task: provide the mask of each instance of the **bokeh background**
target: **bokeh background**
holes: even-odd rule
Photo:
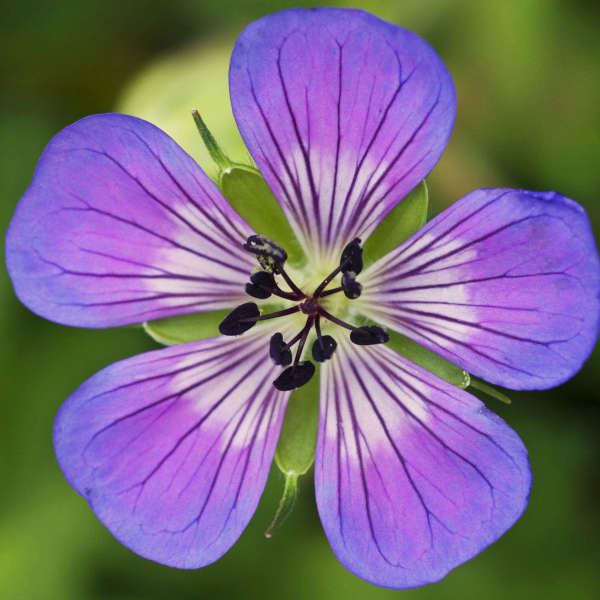
[[[63,478],[52,453],[51,432],[54,415],[65,398],[88,376],[112,362],[156,346],[136,329],[93,331],[56,326],[35,316],[17,302],[5,270],[0,267],[0,598],[5,599],[115,600],[177,598],[412,598],[416,599],[599,598],[600,469],[599,420],[600,353],[598,349],[575,379],[559,388],[542,393],[513,393],[511,407],[487,401],[519,432],[528,447],[535,479],[529,508],[517,525],[493,546],[434,586],[401,592],[379,589],[354,577],[338,563],[329,548],[318,521],[310,476],[305,477],[296,511],[269,542],[262,537],[275,509],[282,480],[274,470],[256,515],[237,545],[217,563],[198,571],[176,571],[139,558],[114,540]],[[233,158],[246,158],[227,104],[226,76],[229,54],[237,34],[249,21],[284,7],[308,5],[302,1],[104,0],[0,1],[0,137],[2,144],[0,163],[0,230],[5,231],[16,202],[29,184],[37,159],[51,136],[68,124],[88,114],[119,109],[151,120],[174,135],[201,163],[209,167],[188,111],[197,106]],[[418,32],[435,46],[454,76],[458,95],[458,117],[448,150],[429,179],[434,213],[474,188],[497,185],[556,190],[579,201],[587,209],[596,232],[600,234],[600,16],[595,2],[550,0],[455,1],[447,0],[364,0],[352,4]]]

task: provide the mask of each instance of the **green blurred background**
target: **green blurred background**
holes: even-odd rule
[[[310,475],[304,479],[297,510],[269,542],[262,535],[275,509],[282,482],[278,472],[273,472],[257,514],[237,545],[217,563],[198,571],[176,571],[139,558],[114,540],[63,478],[52,453],[51,438],[52,419],[64,399],[87,377],[111,362],[156,346],[135,329],[95,331],[60,327],[36,317],[17,302],[5,271],[0,269],[0,360],[2,403],[0,426],[0,598],[69,600],[195,598],[418,598],[600,598],[600,533],[599,350],[572,382],[549,392],[512,394],[512,406],[487,403],[518,431],[529,449],[535,480],[529,507],[520,522],[496,544],[434,586],[401,592],[375,588],[345,571],[330,551],[317,517]],[[188,109],[198,107],[233,158],[245,159],[227,103],[226,78],[229,54],[237,34],[252,19],[302,2],[169,0],[153,2],[133,0],[43,1],[0,2],[1,98],[0,222],[3,232],[46,143],[59,129],[88,114],[118,109],[150,119],[175,137],[207,167]],[[499,185],[560,191],[585,205],[597,234],[600,230],[600,15],[593,2],[548,0],[459,1],[441,0],[375,0],[352,3],[415,31],[434,44],[454,76],[458,97],[458,117],[449,148],[429,179],[434,212],[440,210],[474,188]]]

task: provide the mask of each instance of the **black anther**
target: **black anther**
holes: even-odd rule
[[[352,342],[358,345],[370,345],[389,342],[389,336],[384,329],[378,326],[363,326],[355,329],[350,333],[350,338]]]
[[[323,362],[331,358],[337,346],[335,339],[332,336],[324,335],[315,340],[312,347],[312,353],[313,359],[317,362]]]
[[[292,362],[292,354],[290,349],[283,339],[282,334],[278,332],[273,335],[270,340],[270,357],[276,365],[287,366]]]
[[[361,242],[360,238],[354,238],[351,242],[347,244],[342,252],[340,263],[340,269],[342,272],[351,271],[358,275],[361,271],[363,267],[362,252]]]
[[[219,325],[219,330],[221,334],[231,336],[240,335],[254,326],[260,316],[259,308],[254,302],[249,302],[241,305],[234,309]]]
[[[309,361],[305,361],[287,368],[273,382],[274,387],[281,391],[290,391],[298,388],[307,383],[312,377],[315,371],[314,365]]]
[[[353,271],[347,271],[343,273],[341,280],[341,286],[344,293],[346,297],[350,299],[354,299],[358,298],[361,294],[362,290],[362,285],[356,281],[356,273]]]
[[[283,248],[262,234],[250,236],[244,245],[244,249],[256,255],[259,262],[265,271],[274,272],[279,272],[279,269],[287,259],[287,254]]]
[[[276,285],[273,274],[266,271],[259,271],[259,272],[252,274],[250,278],[251,282],[246,284],[245,289],[247,294],[256,298],[265,299],[271,296],[272,292]]]

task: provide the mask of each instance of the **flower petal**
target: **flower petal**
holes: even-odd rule
[[[577,203],[556,193],[501,189],[473,191],[430,222],[418,233],[372,266],[361,278],[363,284],[362,309],[379,322],[402,333],[474,374],[494,383],[516,389],[544,389],[563,382],[577,372],[592,350],[598,334],[600,318],[600,267],[591,228],[584,211]]]
[[[318,8],[309,10],[293,9],[265,17],[247,27],[238,39],[232,55],[230,73],[230,93],[234,114],[244,141],[291,222],[310,259],[337,259],[342,247],[355,236],[366,237],[389,210],[425,177],[437,161],[448,141],[455,114],[455,95],[451,77],[435,52],[425,41],[410,32],[361,11],[330,8]]]
[[[215,338],[146,353],[114,364],[89,379],[65,402],[55,421],[54,441],[57,458],[66,477],[76,490],[87,499],[99,518],[122,543],[146,558],[178,568],[195,568],[211,563],[227,551],[238,538],[254,513],[268,475],[289,394],[276,391],[272,383],[280,370],[268,358],[268,340],[274,328],[260,325],[256,332],[239,338]]]
[[[125,115],[109,114],[88,117],[66,128],[52,139],[41,158],[30,186],[18,205],[7,236],[6,246],[7,264],[17,294],[23,303],[39,315],[64,324],[91,327],[115,326],[186,313],[229,307],[244,300],[244,284],[254,264],[240,246],[253,231],[231,208],[215,186],[192,159],[165,133],[145,121]]]
[[[518,436],[498,417],[486,409],[478,399],[425,371],[383,346],[360,348],[344,345],[323,368],[321,376],[321,413],[315,467],[315,481],[318,510],[327,536],[336,556],[354,574],[375,584],[399,589],[419,586],[439,580],[455,567],[474,556],[504,533],[519,518],[527,503],[532,480],[526,450]]]

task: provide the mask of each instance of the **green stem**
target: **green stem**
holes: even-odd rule
[[[197,110],[193,108],[192,115],[198,130],[207,149],[211,157],[221,171],[232,167],[233,165],[232,161],[227,157],[218,144]]]
[[[486,383],[481,380],[471,376],[470,382],[470,386],[481,391],[489,396],[506,404],[511,404],[512,402],[510,398],[501,392],[493,386]]]
[[[297,495],[297,488],[298,474],[294,472],[287,472],[285,475],[285,482],[283,494],[273,520],[265,532],[265,538],[271,538],[275,529],[279,528],[284,521],[289,515],[294,507]]]

